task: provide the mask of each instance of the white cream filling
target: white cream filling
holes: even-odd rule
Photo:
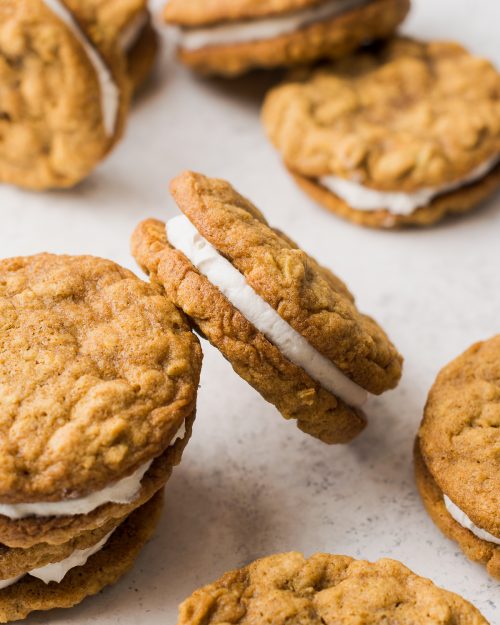
[[[305,370],[310,376],[333,394],[342,399],[350,406],[359,407],[366,401],[368,393],[342,373],[338,367],[321,354],[299,333],[294,329],[246,282],[245,277],[202,236],[185,216],[181,215],[170,220],[167,224],[167,234],[169,242],[186,256],[191,262],[213,285],[217,287],[235,308],[276,346],[288,360]]]
[[[473,533],[477,537],[482,540],[499,545],[500,545],[500,539],[475,525],[469,517],[455,504],[451,500],[448,496],[444,495],[444,503],[447,510],[452,517],[459,525]]]
[[[76,550],[68,557],[58,562],[52,563],[47,565],[30,571],[26,573],[41,580],[46,584],[53,582],[60,583],[68,572],[74,568],[85,565],[89,558],[96,553],[101,550],[109,539],[114,530],[109,533],[99,542],[95,545],[89,548],[80,550]],[[0,589],[3,589],[14,584],[24,576],[24,574],[16,577],[3,580],[0,580]]]
[[[500,157],[496,155],[475,169],[467,176],[458,181],[431,188],[424,188],[412,193],[378,191],[364,186],[357,182],[335,176],[326,176],[319,178],[319,183],[344,201],[355,210],[366,211],[386,210],[396,215],[410,215],[419,208],[429,205],[433,199],[442,194],[454,191],[483,178],[499,163]]]
[[[140,467],[131,475],[85,497],[63,501],[7,504],[0,504],[0,514],[14,520],[21,519],[31,516],[45,517],[52,516],[70,516],[82,514],[88,514],[100,506],[108,503],[125,504],[132,503],[137,497],[140,491],[142,479],[153,463],[152,459]],[[187,429],[184,422],[169,445],[172,446],[180,439],[184,438]]]
[[[195,50],[214,45],[225,45],[272,39],[282,35],[289,34],[314,23],[326,20],[362,5],[366,4],[371,0],[328,0],[319,5],[301,10],[291,14],[238,22],[230,22],[203,28],[181,29],[181,46],[188,50]]]
[[[124,29],[120,35],[119,42],[120,47],[123,51],[127,52],[131,50],[138,40],[148,21],[148,11],[142,11],[135,16],[135,17]]]
[[[101,95],[101,107],[104,127],[107,135],[111,137],[114,133],[118,116],[120,100],[120,92],[109,69],[100,55],[94,46],[81,29],[74,17],[61,0],[42,0],[45,4],[67,27],[80,44],[84,50],[95,70],[99,82]]]

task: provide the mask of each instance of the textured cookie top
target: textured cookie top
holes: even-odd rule
[[[437,587],[431,581],[419,577],[397,561],[381,560],[376,563],[357,561],[347,557],[319,554],[306,560],[299,552],[269,556],[242,569],[225,574],[220,580],[197,591],[181,605],[178,625],[261,625],[266,622],[275,625],[299,624],[304,625],[380,625],[384,624],[405,625],[489,625],[474,607],[460,597]]]
[[[203,236],[245,276],[247,283],[314,347],[357,383],[372,393],[380,393],[396,385],[401,374],[402,359],[381,328],[372,320],[359,312],[344,285],[288,240],[271,229],[258,209],[223,180],[213,179],[191,172],[185,172],[171,183],[171,192],[180,208]]]
[[[128,271],[109,261],[91,257],[41,255],[0,261],[0,502],[55,501],[88,494],[130,474],[147,461],[163,452],[185,419],[194,412],[201,360],[200,346],[181,314],[167,299]]]
[[[371,48],[319,70],[308,71],[271,91],[264,104],[263,120],[270,138],[292,170],[309,177],[340,176],[379,190],[413,191],[425,187],[434,187],[463,178],[500,152],[500,76],[489,61],[474,57],[458,44],[441,42],[425,43],[396,37],[387,44]]]
[[[500,537],[500,334],[488,341],[474,345],[442,370],[430,392],[420,432],[420,447],[426,464],[434,479],[441,489],[476,525],[494,535]]]
[[[110,71],[110,81],[116,85],[119,99],[119,109],[112,133],[104,125],[101,87],[96,70],[88,54],[65,22],[61,19],[41,0],[3,0],[0,4],[0,79],[2,86],[0,94],[0,134],[2,138],[0,149],[0,180],[34,189],[69,186],[84,178],[104,156],[121,134],[130,100],[132,85],[128,75],[125,55],[118,45],[120,32],[145,6],[144,0],[68,0],[63,4],[71,11],[84,36],[93,46]],[[77,76],[79,80],[69,80],[70,76]]]
[[[256,19],[293,12],[309,7],[319,5],[332,0],[169,0],[164,13],[166,21],[170,23],[188,27],[198,27],[223,22]]]

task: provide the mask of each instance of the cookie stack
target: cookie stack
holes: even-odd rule
[[[0,622],[23,618],[32,611],[71,606],[119,578],[128,569],[153,530],[161,512],[162,490],[189,439],[194,418],[201,362],[200,346],[182,315],[159,291],[110,261],[89,257],[71,257],[44,255],[0,261],[0,304],[2,311],[2,331],[0,335],[0,434]]]
[[[0,4],[0,79],[2,86],[0,93],[0,181],[32,189],[56,188],[73,186],[87,176],[115,145],[123,133],[133,94],[148,74],[156,54],[157,42],[145,0],[97,2],[81,2],[69,0],[4,0]]]

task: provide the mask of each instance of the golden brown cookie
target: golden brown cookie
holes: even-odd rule
[[[325,554],[317,554],[308,559],[299,553],[292,552],[272,556],[258,560],[244,568],[227,573],[216,582],[198,590],[180,606],[178,625],[260,625],[264,622],[279,625],[298,623],[302,625],[380,625],[384,624],[413,625],[449,625],[456,623],[471,625],[489,625],[477,609],[461,597],[437,587],[430,580],[419,577],[397,561],[384,559],[374,563],[354,560],[348,557]]]
[[[129,77],[132,81],[134,87],[134,91],[137,92],[147,80],[151,72],[159,50],[159,38],[151,22],[151,18],[147,14],[147,20],[136,37],[131,39],[128,44],[127,65],[127,69]]]
[[[166,484],[172,473],[173,468],[180,463],[184,449],[190,438],[194,419],[193,415],[186,419],[186,434],[182,439],[178,440],[153,462],[151,468],[147,471],[140,484],[140,488],[133,500],[127,503],[118,503],[108,502],[85,514],[68,515],[44,517],[31,516],[20,519],[12,519],[0,514],[0,542],[12,548],[29,548],[41,543],[52,545],[60,545],[76,538],[83,533],[98,529],[110,521],[121,519],[146,502]]]
[[[144,77],[147,66],[152,60],[151,42],[145,54],[146,60],[139,60],[140,50],[133,52],[124,45],[124,36],[138,19],[147,15],[146,0],[89,0],[83,3],[76,0],[4,0],[0,6],[0,78],[2,85],[0,96],[0,181],[34,189],[72,186],[82,180],[113,147],[122,134],[134,86]],[[127,41],[136,44],[139,40],[128,37]]]
[[[468,211],[498,189],[500,179],[500,76],[490,62],[472,56],[458,44],[441,42],[424,43],[404,38],[395,38],[386,43],[364,49],[351,57],[314,70],[304,70],[268,94],[263,109],[263,121],[270,139],[279,151],[286,165],[308,194],[334,212],[356,223],[375,227],[388,228],[405,225],[429,225],[447,214]]]
[[[281,0],[265,2],[214,0],[207,2],[203,0],[169,0],[165,12],[166,21],[180,28],[179,57],[183,63],[204,74],[217,74],[225,76],[235,76],[256,68],[272,68],[304,64],[322,58],[340,58],[350,53],[366,42],[385,38],[393,33],[406,16],[410,6],[409,0]]]
[[[7,547],[27,550],[23,562],[32,558],[32,551],[53,554],[62,553],[65,544],[86,539],[85,535],[119,522],[161,490],[181,456],[192,430],[201,363],[201,349],[183,316],[162,293],[111,261],[87,256],[75,257],[43,254],[0,261],[0,369],[2,432],[0,439],[0,542]]]
[[[476,344],[442,370],[430,392],[416,447],[417,482],[425,504],[433,519],[448,536],[456,540],[470,558],[485,563],[493,576],[500,576],[500,335],[484,342]]]
[[[172,301],[186,313],[196,328],[229,360],[236,372],[254,387],[288,419],[295,419],[302,430],[328,443],[347,442],[364,429],[365,419],[360,409],[368,393],[379,394],[395,386],[400,378],[402,359],[381,328],[371,319],[358,311],[351,295],[343,283],[279,232],[271,229],[258,209],[233,189],[229,183],[186,171],[172,182],[171,191],[184,215],[166,224],[155,220],[144,221],[135,231],[132,243],[133,252],[140,265],[150,274],[153,282],[161,284]]]
[[[16,583],[0,591],[0,622],[4,623],[23,619],[33,611],[72,607],[87,597],[96,594],[106,586],[114,583],[130,569],[143,546],[153,534],[161,513],[163,498],[161,492],[129,516],[111,535],[103,547],[88,559],[84,565],[71,569],[59,583],[53,582],[49,584],[29,575],[24,576]]]
[[[201,360],[200,346],[182,315],[161,293],[111,261],[87,256],[73,257],[42,254],[37,256],[8,259],[0,262],[0,293],[2,332],[0,336],[0,379],[3,391],[0,400],[3,421],[1,441],[0,503],[52,502],[87,495],[131,474],[147,461],[162,454],[184,422],[194,412]]]

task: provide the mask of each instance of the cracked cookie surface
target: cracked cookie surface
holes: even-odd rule
[[[145,0],[90,0],[84,3],[73,0],[66,0],[65,5],[71,12],[82,31],[106,64],[119,91],[120,103],[114,131],[109,135],[104,127],[101,106],[101,87],[94,66],[80,43],[65,24],[40,0],[4,0],[0,6],[0,78],[3,86],[0,95],[0,181],[34,189],[41,189],[72,186],[84,178],[109,151],[122,134],[136,76],[129,76],[126,56],[119,46],[120,33],[129,21],[146,8]],[[70,76],[78,76],[78,80],[69,80]]]
[[[56,501],[89,494],[131,474],[141,465],[164,452],[186,418],[194,413],[201,362],[200,346],[180,312],[157,290],[113,262],[92,257],[73,257],[42,254],[37,256],[8,259],[0,262],[0,336],[1,430],[0,497],[1,503]]]
[[[459,596],[436,587],[431,581],[417,576],[399,562],[387,559],[372,563],[341,556],[317,554],[306,560],[301,554],[292,552],[263,558],[242,569],[226,573],[220,580],[197,591],[180,606],[178,625],[220,625],[228,623],[235,625],[260,625],[263,621],[277,625],[296,623],[303,625],[378,625],[396,622],[400,625],[451,625],[456,622],[471,625],[488,625],[477,609]]]
[[[305,70],[269,93],[263,109],[263,120],[270,138],[291,170],[308,179],[331,175],[354,180],[369,188],[384,191],[410,192],[459,180],[500,152],[500,76],[491,63],[471,55],[459,44],[443,42],[424,43],[406,38],[395,38],[386,43],[363,50],[353,56],[316,70]]]
[[[487,341],[474,345],[442,370],[430,392],[419,434],[420,448],[427,468],[440,489],[479,527],[496,536],[500,535],[500,334]]]

